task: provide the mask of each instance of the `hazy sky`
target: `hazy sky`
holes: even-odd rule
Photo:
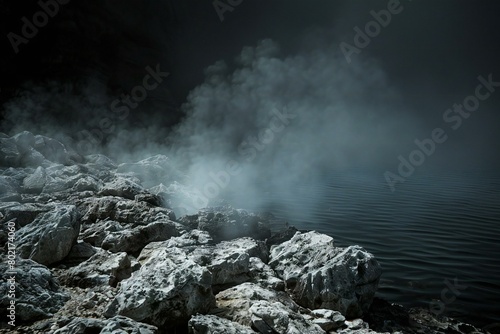
[[[499,168],[500,136],[498,130],[500,98],[500,25],[496,22],[500,7],[498,1],[414,1],[257,0],[207,1],[183,0],[134,2],[130,1],[60,5],[60,12],[15,54],[7,36],[3,39],[2,82],[4,108],[2,130],[11,133],[24,129],[51,134],[67,132],[72,135],[96,129],[104,118],[113,122],[114,130],[97,141],[119,158],[157,153],[182,156],[197,185],[204,186],[210,174],[225,169],[227,161],[235,161],[246,168],[241,186],[251,183],[254,177],[265,176],[282,183],[320,173],[332,168],[370,167],[382,173],[387,170],[397,173],[399,155],[407,160],[417,147],[416,138],[425,144],[433,135],[445,142],[435,143],[422,168]],[[121,94],[128,94],[155,68],[168,73],[138,106],[121,113],[111,107]],[[11,11],[1,31],[20,33],[24,9],[5,0],[1,5],[3,15]],[[41,8],[34,1],[27,18]],[[464,100],[470,103],[470,112],[460,107]],[[283,119],[284,109],[294,116]],[[91,79],[77,85],[85,77]]]

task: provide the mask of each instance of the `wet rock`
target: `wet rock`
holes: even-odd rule
[[[50,211],[39,215],[33,222],[19,229],[16,233],[16,237],[17,253],[24,258],[29,258],[39,263],[47,265],[60,261],[66,257],[75,243],[79,233],[80,225],[75,207],[71,205],[55,205]]]
[[[7,319],[7,308],[10,304],[8,293],[10,286],[8,279],[15,275],[16,299],[16,321],[32,321],[50,317],[70,298],[61,289],[58,283],[54,278],[48,268],[31,260],[18,259],[13,270],[10,269],[4,258],[0,264],[0,314],[3,319]]]
[[[91,333],[108,334],[117,333],[140,334],[152,334],[157,333],[158,329],[157,327],[142,323],[137,322],[129,318],[120,316],[117,316],[112,318],[104,320],[100,319],[80,318],[81,317],[75,318],[69,323],[63,327],[55,331],[54,334],[78,334]]]
[[[307,233],[298,233],[290,240],[272,248],[269,265],[275,270],[279,277],[284,278],[288,290],[292,295],[293,299],[301,305],[312,309],[325,308],[339,311],[348,318],[355,318],[361,316],[368,310],[378,286],[381,270],[380,266],[373,256],[357,245],[345,248],[335,247],[331,237],[315,232]]]
[[[257,333],[250,328],[251,327],[244,326],[232,321],[212,315],[200,315],[193,316],[189,321],[188,325],[189,329],[189,333],[194,334],[254,334]]]
[[[109,285],[114,287],[121,281],[131,276],[132,271],[130,259],[125,252],[117,253],[112,253],[107,251],[99,250],[96,254],[92,255],[89,259],[81,263],[77,266],[69,269],[63,274],[62,274],[60,279],[63,284],[68,285],[82,287],[80,288],[92,287],[100,285]]]
[[[205,268],[199,265],[189,258],[184,250],[175,247],[170,249],[160,249],[150,258],[128,279],[122,281],[118,293],[106,312],[106,316],[123,315],[138,321],[142,321],[161,327],[175,326],[186,322],[193,314],[206,312],[215,305],[215,299],[212,292],[212,274]]]

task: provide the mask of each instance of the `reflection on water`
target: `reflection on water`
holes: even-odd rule
[[[440,301],[444,289],[456,279],[464,288],[460,289],[454,300],[444,305],[444,314],[482,324],[500,322],[500,183],[500,175],[473,173],[436,174],[430,175],[412,176],[393,193],[388,188],[382,176],[360,171],[334,174],[320,186],[298,185],[295,193],[279,193],[270,189],[265,195],[266,208],[248,207],[248,201],[238,202],[238,196],[233,196],[233,206],[251,209],[266,209],[287,220],[300,229],[313,229],[333,236],[339,246],[359,244],[375,255],[381,264],[383,272],[378,295],[389,300],[408,306],[428,307]],[[452,294],[445,290],[445,295],[451,300]]]

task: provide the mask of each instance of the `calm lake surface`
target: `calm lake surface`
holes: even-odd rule
[[[364,171],[353,171],[345,173],[331,173],[322,186],[314,186],[297,184],[296,191],[279,192],[269,189],[265,195],[266,208],[249,207],[235,197],[232,201],[234,206],[250,209],[266,209],[300,229],[313,229],[333,237],[338,245],[343,246],[358,244],[376,256],[382,267],[383,272],[378,291],[378,296],[406,306],[431,308],[437,311],[443,308],[443,314],[471,322],[480,326],[500,321],[500,173],[473,172],[433,173],[412,176],[403,184],[398,184],[395,192],[390,191],[381,173],[371,173]],[[440,303],[442,291],[447,288],[446,280],[459,285],[459,293],[455,300],[446,304],[444,300],[451,301],[453,294],[448,291]]]

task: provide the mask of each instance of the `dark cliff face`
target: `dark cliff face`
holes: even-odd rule
[[[19,95],[20,89],[35,90],[31,87],[46,86],[47,81],[57,82],[61,87],[70,82],[72,93],[85,99],[89,79],[110,101],[103,100],[104,105],[123,93],[129,93],[132,88],[142,82],[147,66],[154,68],[158,64],[162,71],[171,72],[174,43],[174,32],[177,28],[181,9],[171,1],[144,1],[139,4],[134,0],[116,1],[69,1],[65,0],[21,1],[0,1],[0,28],[2,51],[0,55],[0,103],[2,104]],[[169,83],[167,82],[148,94],[148,99],[131,113],[130,124],[141,121],[141,114],[150,109],[162,109],[166,125],[175,123],[179,119],[178,105],[170,91]],[[85,122],[90,117],[94,118],[100,115],[89,115],[76,111],[64,116],[78,122]],[[40,20],[35,32],[26,27],[25,17],[31,23],[35,20]],[[47,117],[53,110],[49,103],[44,112]],[[3,125],[3,131],[9,131],[9,123]],[[46,12],[50,16],[44,25],[44,16]]]

